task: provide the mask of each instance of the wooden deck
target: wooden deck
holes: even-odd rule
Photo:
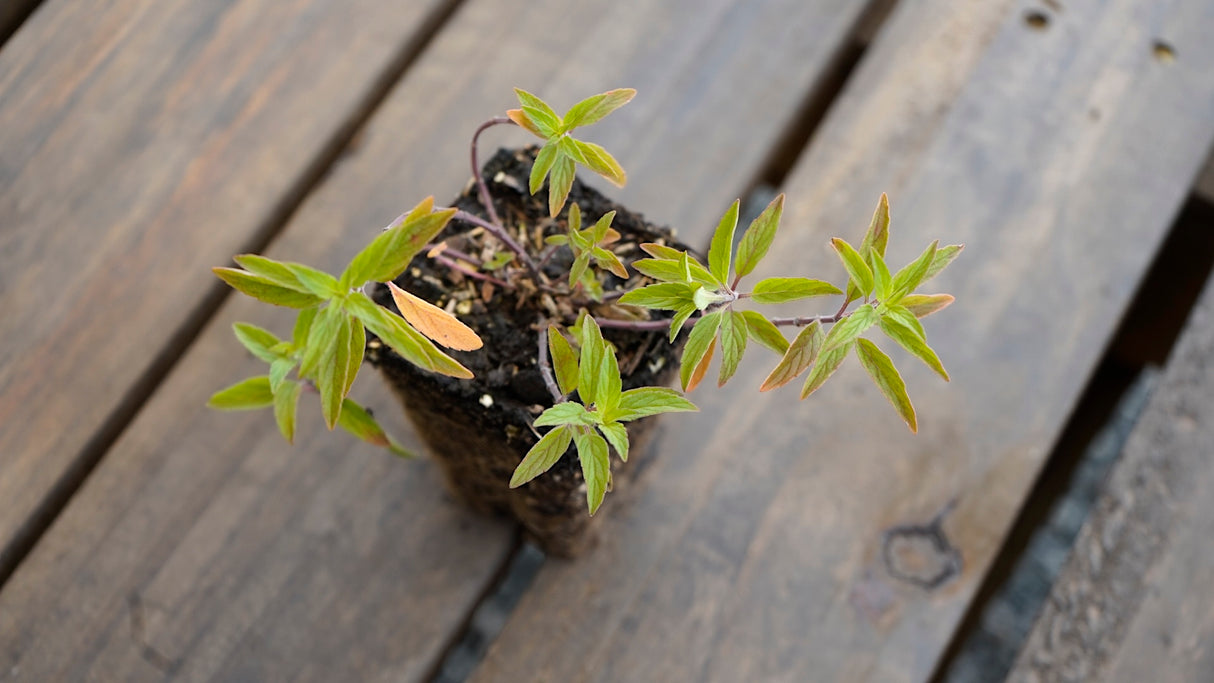
[[[291,448],[265,414],[216,414],[203,406],[212,391],[255,368],[230,337],[237,318],[282,330],[287,317],[229,294],[208,271],[243,250],[337,268],[385,223],[425,195],[452,196],[467,182],[467,137],[479,122],[510,107],[516,84],[561,104],[615,86],[637,87],[637,99],[593,133],[629,170],[629,187],[612,196],[701,245],[728,202],[768,183],[789,194],[782,235],[766,272],[842,273],[824,246],[830,235],[858,236],[881,191],[892,197],[897,262],[934,237],[968,247],[939,283],[959,301],[928,327],[954,381],[945,386],[915,365],[905,369],[922,427],[913,440],[861,372],[844,370],[821,395],[801,404],[753,393],[767,367],[747,361],[726,390],[696,392],[702,414],[666,420],[638,484],[607,500],[606,541],[583,561],[546,563],[471,678],[477,681],[928,681],[936,668],[1214,144],[1214,6],[1207,0],[868,0],[705,0],[698,2],[429,0],[411,3],[239,0],[194,3],[43,0],[0,48],[0,680],[429,680],[520,546],[510,525],[470,514],[448,499],[429,463],[404,463],[307,418]],[[907,581],[882,551],[891,529],[927,523],[946,509],[936,528],[960,557],[959,572],[930,590]],[[1202,680],[1209,612],[1189,614],[1174,648],[1127,650],[1119,670],[1132,681],[1134,657],[1151,657],[1177,680]],[[1163,575],[1208,592],[1209,552],[1160,559]],[[355,389],[397,433],[414,438],[377,378]],[[1134,640],[1182,607],[1166,590],[1123,629]],[[1180,458],[1210,453],[1208,408],[1174,444]],[[1209,526],[1196,498],[1181,498],[1187,512],[1160,522]],[[1185,406],[1214,398],[1214,386],[1186,384]],[[21,2],[0,11],[0,37],[26,13]],[[492,131],[487,146],[527,143],[522,133]],[[1201,353],[1177,353],[1172,363],[1203,363]],[[1017,676],[1041,665],[1027,650]],[[1204,527],[1177,530],[1178,545]]]

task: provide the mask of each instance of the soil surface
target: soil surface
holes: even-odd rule
[[[610,210],[618,211],[612,224],[622,237],[610,247],[625,264],[647,256],[637,245],[650,241],[673,245],[670,230],[657,228],[575,179],[567,205],[555,219],[548,216],[546,187],[532,197],[526,190],[535,147],[521,150],[500,150],[482,169],[498,214],[517,242],[533,253],[548,281],[537,286],[517,260],[494,270],[479,269],[500,282],[478,280],[449,266],[453,261],[478,271],[473,263],[490,264],[506,247],[480,227],[454,220],[438,238],[446,247],[434,258],[421,253],[395,284],[455,314],[483,338],[484,348],[470,352],[448,351],[476,375],[472,380],[455,379],[418,369],[373,338],[368,340],[367,358],[381,369],[405,404],[409,416],[442,464],[453,492],[480,511],[513,514],[547,553],[569,556],[578,553],[592,542],[581,467],[572,447],[550,471],[517,490],[507,488],[511,473],[538,438],[530,424],[553,401],[536,366],[539,340],[549,321],[571,325],[583,308],[600,318],[651,319],[648,310],[611,304],[611,293],[650,283],[634,271],[626,283],[608,272],[601,275],[606,304],[594,302],[580,290],[567,295],[567,272],[573,256],[568,248],[545,246],[543,237],[567,233],[568,206],[577,202],[586,228]],[[603,328],[604,337],[616,347],[624,388],[668,384],[678,366],[680,347],[669,345],[666,330],[640,332]],[[485,213],[471,182],[453,206],[483,217]],[[629,423],[635,459],[643,454],[636,446],[652,418]],[[377,302],[396,311],[388,289],[381,285],[372,294]],[[621,463],[613,452],[613,474]]]

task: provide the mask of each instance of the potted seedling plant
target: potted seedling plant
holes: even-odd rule
[[[246,379],[216,393],[208,405],[227,410],[271,408],[283,437],[292,441],[300,395],[317,394],[324,421],[404,457],[412,455],[348,394],[365,358],[380,369],[443,469],[451,491],[476,509],[512,515],[547,553],[573,557],[592,544],[596,511],[660,413],[696,411],[685,395],[702,382],[714,357],[719,358],[718,386],[732,378],[746,349],[761,346],[774,353],[775,364],[758,391],[776,389],[803,375],[802,400],[822,386],[848,356],[854,354],[913,433],[917,417],[893,361],[869,338],[876,332],[914,355],[947,380],[947,372],[927,341],[921,319],[948,306],[954,297],[916,291],[958,255],[963,247],[930,244],[915,260],[894,272],[884,262],[890,226],[888,201],[884,194],[858,247],[838,237],[830,241],[848,275],[839,285],[798,275],[747,282],[776,239],[785,197],[773,199],[735,242],[740,202],[734,201],[719,221],[705,256],[577,180],[578,165],[622,187],[627,177],[617,161],[602,147],[581,139],[581,131],[632,100],[635,90],[617,89],[582,100],[562,115],[533,94],[516,89],[520,107],[483,123],[472,136],[472,182],[450,207],[437,207],[429,197],[386,227],[338,274],[249,254],[213,271],[230,286],[263,302],[299,310],[292,332],[284,337],[245,322],[233,326],[240,343],[269,366],[265,374]],[[477,159],[478,136],[495,125],[517,125],[540,139],[541,145],[499,152],[482,169]],[[762,307],[816,298],[834,298],[826,313],[788,317],[769,316]],[[677,376],[681,391],[666,387]]]

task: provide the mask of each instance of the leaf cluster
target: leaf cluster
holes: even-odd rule
[[[624,423],[658,413],[696,411],[696,406],[672,389],[661,387],[642,387],[623,391],[618,363],[614,350],[603,338],[599,327],[592,317],[584,316],[577,327],[579,348],[577,352],[556,326],[549,326],[547,334],[550,355],[559,389],[566,396],[576,391],[579,402],[561,401],[544,411],[534,422],[534,427],[553,427],[530,450],[517,467],[510,482],[511,489],[520,486],[549,470],[568,449],[571,442],[575,444],[587,487],[587,503],[591,516],[597,511],[611,485],[611,472],[607,444],[626,462],[630,451],[628,436]]]
[[[543,186],[545,178],[549,178],[549,208],[551,217],[557,216],[565,204],[575,176],[576,165],[581,164],[621,188],[626,184],[626,174],[618,162],[602,146],[574,138],[571,134],[575,129],[595,123],[630,101],[637,92],[630,88],[615,89],[588,98],[574,105],[561,117],[547,103],[529,92],[514,88],[521,108],[509,110],[506,115],[517,124],[545,141],[537,155],[529,180],[529,190],[533,195]]]
[[[610,226],[616,214],[614,210],[603,215],[593,226],[583,229],[580,207],[575,203],[570,206],[568,217],[568,233],[563,235],[551,235],[544,241],[552,246],[569,245],[575,259],[570,269],[568,284],[571,290],[580,284],[589,292],[594,300],[601,301],[603,294],[601,282],[590,268],[592,263],[599,268],[610,272],[623,280],[628,280],[628,272],[618,256],[606,247],[619,240],[621,235]]]
[[[374,302],[361,290],[368,282],[388,282],[400,275],[418,252],[449,223],[455,209],[434,209],[432,197],[426,199],[379,235],[352,259],[339,278],[299,263],[284,262],[250,254],[234,257],[240,268],[214,267],[215,275],[239,291],[266,303],[299,309],[290,340],[282,340],[267,330],[245,323],[235,323],[235,336],[252,354],[270,365],[268,373],[247,379],[213,394],[208,405],[225,411],[272,407],[281,433],[290,442],[294,437],[298,399],[305,387],[319,393],[322,413],[329,430],[339,426],[361,438],[406,456],[404,449],[381,429],[369,412],[347,397],[363,360],[368,330],[399,355],[422,368],[450,376],[471,378],[471,372],[436,347],[434,340],[449,348],[466,349],[480,348],[480,338],[450,314],[390,284],[400,316]],[[294,370],[297,379],[288,378]]]

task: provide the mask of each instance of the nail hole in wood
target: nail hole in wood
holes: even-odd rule
[[[1172,46],[1165,42],[1160,40],[1153,41],[1152,50],[1154,58],[1158,61],[1167,64],[1176,61],[1176,51]]]
[[[1025,13],[1024,18],[1025,23],[1031,28],[1038,31],[1045,30],[1049,24],[1049,16],[1043,12],[1036,10],[1031,10]]]

